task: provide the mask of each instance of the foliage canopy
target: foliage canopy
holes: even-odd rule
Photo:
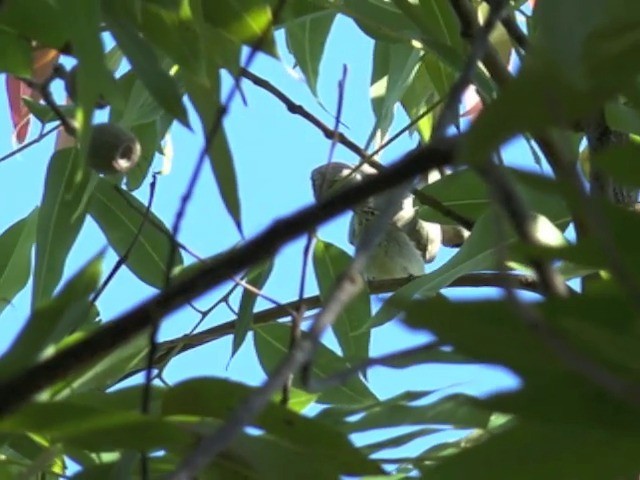
[[[0,478],[172,478],[201,469],[201,478],[407,478],[452,479],[629,478],[640,471],[640,372],[638,315],[640,310],[640,223],[635,202],[640,181],[638,136],[640,132],[640,3],[621,0],[478,1],[474,0],[0,0],[0,72],[6,74],[7,95],[17,142],[27,148],[53,132],[59,136],[47,168],[40,206],[0,233],[0,314],[9,317],[12,298],[31,285],[31,315],[0,360]],[[243,222],[233,145],[226,137],[224,114],[239,92],[221,93],[223,76],[259,85],[332,140],[364,159],[387,137],[399,108],[412,121],[408,130],[422,145],[366,183],[275,223],[265,233],[209,258],[192,261],[188,246],[175,240],[181,216],[171,226],[158,217],[139,187],[155,183],[154,157],[168,154],[167,134],[175,122],[189,127],[189,109],[197,113],[211,172],[197,170],[193,176],[213,175],[226,211],[241,233]],[[452,172],[414,195],[422,219],[450,226],[461,218],[473,226],[470,237],[442,266],[418,277],[360,284],[345,306],[338,303],[352,257],[338,246],[317,238],[310,256],[320,295],[259,311],[258,300],[284,244],[366,198],[415,177],[422,168],[456,164]],[[337,16],[350,18],[374,44],[370,95],[375,121],[366,147],[324,124],[250,69],[255,55],[278,56],[280,34],[316,99],[325,45]],[[285,375],[298,368],[313,346],[312,360],[283,395],[219,378],[186,378],[178,384],[119,383],[153,364],[153,378],[161,380],[162,369],[182,353],[232,334],[234,355],[249,337],[266,375]],[[414,390],[381,400],[367,384],[366,369],[374,364],[394,369],[442,363],[461,365],[484,363],[507,367],[522,379],[521,389],[480,399],[460,393]],[[218,285],[242,286],[235,321],[159,343],[151,341],[158,324],[171,312]],[[102,177],[88,166],[89,146],[98,106],[108,104],[108,121],[135,134],[143,153],[130,171]],[[159,293],[116,318],[101,317],[99,296],[122,266]],[[75,273],[62,277],[66,262],[84,223],[94,221],[123,264],[103,273],[101,253]],[[387,355],[370,359],[370,331],[398,318],[410,329],[431,332],[438,339],[411,350],[400,345]],[[293,318],[319,308],[338,341],[338,352],[317,341],[319,322],[292,342]],[[506,294],[498,300],[452,301],[441,290],[459,286],[501,287]],[[404,458],[386,458],[386,452],[441,433],[446,428],[456,429],[458,437]],[[533,168],[506,167],[500,160],[500,147],[514,138],[531,149]],[[400,425],[415,428],[364,444],[353,442],[354,435]],[[58,106],[49,86],[62,78],[72,100]],[[477,102],[460,110],[460,85],[477,91]],[[379,310],[372,307],[371,295],[390,293]],[[44,128],[28,142],[29,121]],[[446,138],[436,130],[443,120],[451,135]],[[74,65],[73,76],[57,64]]]

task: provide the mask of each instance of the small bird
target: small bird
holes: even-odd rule
[[[424,263],[433,261],[442,242],[442,230],[440,225],[422,220],[417,216],[417,208],[413,204],[413,195],[409,194],[393,207],[394,215],[391,222],[377,246],[371,254],[364,273],[366,279],[373,280],[418,276],[424,274]],[[312,186],[316,201],[321,200],[341,189],[350,187],[377,173],[371,166],[363,165],[357,169],[345,163],[333,162],[314,169],[311,176]],[[356,247],[362,234],[367,232],[367,227],[377,215],[389,202],[389,196],[383,193],[370,198],[353,208],[353,215],[350,222],[348,241]]]

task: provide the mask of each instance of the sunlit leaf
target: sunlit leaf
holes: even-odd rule
[[[105,19],[110,30],[119,46],[126,56],[140,80],[145,86],[158,104],[165,110],[185,126],[189,125],[186,110],[181,100],[178,86],[175,79],[169,75],[160,63],[158,57],[148,43],[144,42],[138,34],[129,19],[130,11],[120,2],[103,1],[102,3]]]
[[[212,26],[220,30],[238,42],[248,44],[253,44],[262,39],[261,49],[271,53],[275,52],[273,39],[270,31],[272,19],[270,7],[263,0],[220,0],[214,3],[206,1],[202,1],[202,10],[204,19]]]

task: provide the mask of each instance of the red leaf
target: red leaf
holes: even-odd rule
[[[22,98],[27,97],[37,101],[41,98],[38,92],[33,90],[23,82],[12,76],[6,76],[6,86],[11,118],[15,137],[18,144],[22,144],[25,140],[28,134],[30,122],[29,111],[23,103]],[[32,65],[33,75],[32,77],[35,82],[42,82],[50,75],[60,55],[58,51],[46,48],[33,51],[33,61]]]
[[[25,140],[28,134],[30,119],[28,110],[22,101],[22,96],[30,96],[32,92],[31,88],[26,85],[21,81],[12,76],[6,75],[6,84],[8,100],[15,138],[18,144],[22,144]]]
[[[475,118],[481,110],[483,105],[481,100],[478,95],[475,87],[472,86],[467,88],[463,95],[462,102],[464,110],[460,117],[466,117]]]

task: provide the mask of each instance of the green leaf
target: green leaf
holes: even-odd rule
[[[255,327],[254,339],[257,355],[263,369],[268,372],[274,369],[288,351],[290,331],[290,327],[278,324],[266,324]],[[351,405],[364,405],[376,401],[376,397],[359,377],[353,376],[346,383],[323,392],[319,398],[319,402]],[[325,378],[349,368],[350,364],[324,345],[320,344],[311,365],[311,374],[318,378]],[[294,384],[300,388],[300,383],[294,380]]]
[[[452,302],[445,299],[435,298],[426,300],[411,300],[400,306],[406,314],[403,322],[412,328],[428,330],[437,336],[443,343],[452,345],[461,352],[479,361],[497,363],[507,366],[526,378],[545,375],[567,375],[567,369],[562,367],[558,359],[549,354],[537,336],[530,331],[516,316],[511,305],[504,301]]]
[[[486,428],[492,413],[482,407],[480,401],[470,396],[462,394],[454,394],[424,405],[413,406],[398,402],[371,409],[355,421],[349,422],[347,428],[349,432],[364,432],[380,428],[419,425],[449,425],[455,428]]]
[[[360,416],[370,411],[380,410],[392,405],[400,404],[404,405],[424,399],[433,392],[431,391],[406,391],[392,397],[382,400],[378,400],[366,404],[356,405],[332,405],[328,406],[316,414],[314,418],[319,419],[328,424],[334,425],[344,431],[350,431],[350,424],[354,415]]]
[[[286,42],[288,48],[305,77],[308,85],[313,94],[317,96],[317,86],[319,73],[319,69],[327,39],[336,14],[333,12],[328,11],[321,14],[299,19],[286,25]]]
[[[242,45],[229,36],[223,31],[210,25],[205,19],[202,11],[203,5],[207,5],[210,2],[192,1],[190,6],[193,10],[193,18],[199,31],[202,50],[205,58],[207,73],[217,68],[225,68],[230,72],[235,73],[239,72],[240,56]],[[210,81],[211,75],[207,74],[207,80]]]
[[[640,465],[637,454],[637,435],[633,433],[612,433],[577,425],[558,429],[557,425],[534,422],[520,422],[517,426],[504,433],[493,436],[488,440],[473,448],[468,448],[433,468],[424,468],[423,475],[433,480],[465,478],[471,475],[477,480],[513,479],[526,480],[578,478],[582,480],[600,480],[604,478],[622,478],[631,477],[639,471]]]
[[[192,11],[188,0],[180,0],[169,7],[152,2],[143,2],[142,7],[142,13],[140,17],[139,27],[144,36],[155,46],[159,48],[188,73],[206,83],[204,53],[200,35],[195,25]]]
[[[409,118],[413,120],[430,108],[439,100],[437,93],[433,84],[429,77],[423,60],[416,70],[413,80],[408,86],[402,97],[401,102]],[[415,127],[423,141],[427,142],[430,138],[434,115],[433,109],[430,114],[420,119]]]
[[[125,100],[122,105],[114,105],[110,110],[110,122],[117,123],[123,127],[130,128],[136,125],[148,123],[157,119],[162,115],[168,115],[158,103],[150,94],[133,70],[129,70],[118,78],[118,87],[121,94]]]
[[[0,370],[3,376],[9,376],[14,373],[29,366],[46,354],[52,352],[65,337],[84,325],[93,320],[91,305],[89,298],[92,292],[97,288],[101,274],[102,254],[99,254],[90,261],[75,275],[67,282],[56,297],[45,303],[39,305],[26,322],[17,338],[13,343],[9,352],[0,359]]]
[[[561,301],[550,299],[541,305],[541,309],[557,329],[562,332],[593,359],[601,364],[634,381],[640,381],[638,370],[640,363],[640,355],[636,347],[640,339],[640,334],[636,331],[634,309],[627,298],[617,293],[609,294],[602,291],[595,294],[575,296]],[[603,308],[607,310],[607,315],[602,315]]]
[[[616,130],[636,135],[640,134],[640,114],[637,109],[627,105],[622,104],[618,101],[607,102],[605,106],[605,114],[607,125],[614,130]]]
[[[329,468],[334,474],[324,478],[333,478],[336,473],[379,473],[379,468],[374,462],[370,461],[352,445],[345,434],[320,421],[300,415],[271,401],[251,423],[266,431],[265,437],[272,437],[280,443],[296,448],[305,457],[310,454],[325,463],[325,468]],[[252,388],[226,380],[206,378],[185,381],[166,392],[161,410],[164,416],[191,415],[224,421],[232,410],[240,406],[245,399],[256,391]]]
[[[327,2],[330,6],[351,19],[359,26],[362,31],[377,41],[390,42],[405,42],[420,38],[420,33],[411,20],[403,14],[390,2],[379,0],[344,0],[339,3],[333,2]]]
[[[238,310],[238,315],[235,326],[231,357],[233,357],[240,348],[253,324],[254,308],[259,295],[246,288],[243,291]],[[268,260],[254,266],[246,273],[244,281],[259,291],[264,287],[273,269],[273,259]]]
[[[241,233],[242,231],[241,210],[237,182],[237,178],[232,153],[229,147],[224,127],[221,121],[218,130],[209,145],[208,154],[215,179],[226,208]],[[186,78],[185,83],[189,97],[200,118],[203,131],[203,137],[208,137],[214,121],[221,110],[218,71],[210,73],[211,86],[204,86]]]
[[[106,68],[101,33],[100,1],[96,0],[59,0],[60,7],[66,12],[74,12],[67,16],[69,41],[73,46],[73,52],[78,61],[78,65],[75,82],[76,86],[76,102],[82,110],[82,128],[80,132],[80,142],[82,155],[85,156],[90,136],[90,129],[86,128],[91,122],[92,115],[96,102],[102,94],[105,98],[112,98],[117,88],[111,72]]]
[[[421,439],[429,434],[441,431],[441,428],[435,427],[424,427],[412,431],[408,433],[395,436],[378,441],[366,444],[361,446],[362,449],[369,454],[374,454],[389,449],[402,447],[411,442],[418,439]]]
[[[86,211],[87,198],[91,189],[90,173],[83,164],[76,148],[67,148],[54,153],[49,163],[42,200],[37,223],[35,265],[32,300],[32,305],[37,306],[50,298],[61,278],[67,256],[84,222]]]
[[[96,389],[105,390],[119,382],[129,372],[134,370],[138,371],[141,365],[146,366],[149,339],[149,335],[146,331],[104,358],[96,359],[92,366],[75,375],[68,377],[63,381],[53,386],[50,390],[51,397],[60,399],[83,392],[92,391]],[[66,343],[71,344],[82,339],[84,334],[80,333],[66,339]],[[138,401],[142,397],[138,396]]]
[[[249,478],[258,480],[297,480],[301,478],[312,480],[321,480],[345,477],[363,478],[362,475],[368,473],[379,474],[383,471],[372,461],[364,462],[360,453],[356,451],[350,458],[345,459],[345,454],[333,458],[331,454],[327,455],[320,449],[311,450],[305,449],[300,446],[282,442],[278,439],[265,435],[252,436],[247,434],[237,436],[231,446],[225,450],[226,457],[221,457],[213,469],[209,469],[204,472],[203,478],[220,478],[238,480]],[[352,455],[353,448],[345,452]]]
[[[510,250],[517,242],[517,237],[513,231],[508,232],[503,242],[498,241],[496,235],[495,222],[504,220],[495,217],[495,212],[489,211],[482,216],[476,223],[471,235],[451,259],[435,271],[419,277],[400,288],[390,296],[366,326],[378,326],[394,318],[397,313],[397,302],[402,302],[413,298],[419,294],[424,297],[432,296],[449,285],[456,279],[463,275],[474,272],[493,270],[499,267],[498,259],[505,256],[512,261],[525,261],[514,250]],[[536,226],[533,227],[541,242],[557,247],[565,239],[562,235],[545,216],[536,217]],[[558,218],[555,223],[564,224],[568,218]]]
[[[126,186],[129,191],[137,190],[141,186],[148,175],[159,146],[167,131],[172,120],[170,116],[163,112],[159,117],[149,122],[135,125],[131,127],[131,131],[138,139],[141,145],[141,155],[135,166],[126,173]]]
[[[464,39],[461,38],[459,22],[455,12],[448,0],[419,0],[419,7],[415,8],[411,13],[418,12],[418,15],[411,15],[411,19],[418,24],[421,28],[423,35],[436,38],[445,44],[452,46],[457,52],[464,52]],[[412,4],[406,0],[399,1],[394,0],[397,6],[401,3],[405,4],[405,8]],[[405,12],[411,12],[407,8]]]
[[[259,40],[267,33],[265,40],[261,46],[261,50],[271,53],[275,53],[275,46],[271,32],[272,15],[268,2],[261,0],[220,0],[214,3],[207,1],[202,2],[202,11],[204,19],[212,26],[222,31],[237,42],[252,45]]]
[[[637,366],[640,362],[635,346],[638,339],[630,312],[632,308],[621,299],[603,296],[592,298],[577,297],[568,299],[546,301],[534,307],[547,326],[541,333],[527,325],[510,303],[505,301],[451,302],[438,299],[409,301],[404,307],[404,322],[412,328],[425,329],[434,334],[444,343],[451,344],[459,351],[482,362],[494,363],[511,368],[523,378],[525,384],[520,390],[497,395],[487,400],[487,404],[494,408],[558,425],[590,424],[593,428],[615,430],[636,430],[640,422],[633,408],[581,375],[554,350],[549,347],[550,343],[562,342],[561,348],[567,352],[574,351],[626,381],[638,381]],[[608,316],[602,317],[603,309],[607,309]]]
[[[12,31],[6,30],[0,28],[0,45],[4,46],[0,57],[0,71],[8,73],[13,75],[27,77],[31,76],[32,56],[32,50],[28,40]]]
[[[89,213],[102,230],[112,248],[121,256],[129,249],[139,230],[140,233],[126,261],[126,266],[142,281],[156,288],[163,288],[168,270],[171,271],[182,264],[183,260],[180,251],[176,252],[174,265],[168,266],[172,243],[171,234],[169,230],[156,215],[150,211],[145,221],[146,206],[132,195],[100,177],[93,191],[89,208]],[[144,225],[141,230],[140,226],[144,220]]]
[[[640,149],[640,145],[634,142],[630,142],[623,145],[617,145],[595,155],[591,155],[590,160],[600,170],[607,174],[614,180],[616,184],[623,186],[640,187],[640,163],[639,159]]]
[[[27,97],[23,97],[22,100],[24,104],[39,122],[45,124],[53,122],[59,122],[59,118],[49,106],[33,100]],[[73,117],[75,110],[75,105],[65,105],[63,106],[58,106],[61,112],[69,117]]]
[[[393,44],[379,41],[375,43],[372,75],[370,91],[371,101],[376,118],[376,123],[373,128],[370,138],[379,130],[383,136],[387,133],[393,120],[395,106],[402,98],[413,79],[419,64],[421,55],[418,50],[407,44]]]
[[[0,424],[0,430],[11,431],[35,431],[50,436],[52,442],[63,442],[67,445],[95,452],[122,449],[149,450],[156,448],[185,448],[196,439],[187,430],[169,421],[141,414],[135,411],[120,411],[103,409],[70,401],[56,401],[44,403],[31,403]]]
[[[35,239],[38,209],[36,208],[26,217],[15,223],[0,235],[0,314],[10,304],[12,300],[26,285],[29,279],[31,268],[31,252]]]
[[[576,9],[574,0],[560,0],[553,2],[542,2],[534,10],[533,43],[516,78],[506,86],[496,100],[485,107],[470,129],[460,160],[464,163],[471,163],[488,158],[489,154],[518,132],[536,132],[547,131],[554,126],[565,126],[590,114],[606,100],[618,93],[630,89],[640,70],[640,64],[632,60],[640,46],[640,38],[637,28],[640,23],[640,5],[622,0],[615,0],[603,3],[598,0],[586,0]]]
[[[136,74],[158,104],[167,112],[188,128],[189,124],[186,110],[182,102],[178,86],[174,78],[169,75],[160,63],[157,56],[151,46],[139,36],[134,26],[129,19],[130,14],[126,5],[123,6],[121,2],[109,1],[101,1],[105,20],[118,45],[126,56]]]
[[[475,220],[481,217],[494,202],[491,192],[486,183],[471,169],[461,169],[443,177],[437,181],[422,188],[423,192],[437,198],[444,204],[467,218]],[[557,223],[562,230],[567,226],[571,219],[568,209],[561,196],[558,184],[548,177],[524,172],[509,168],[502,168],[505,173],[515,186],[525,202],[529,210],[541,214],[554,221],[563,219],[565,223]],[[429,207],[420,207],[420,219],[445,224],[452,224],[451,220],[439,214]]]
[[[341,312],[336,319],[332,329],[341,348],[345,358],[348,362],[357,363],[369,358],[370,330],[361,331],[361,326],[372,316],[368,291],[364,288]],[[313,263],[321,298],[325,303],[334,290],[337,280],[350,264],[352,259],[345,251],[330,243],[318,239],[315,244],[313,255]]]
[[[68,40],[68,12],[64,11],[57,3],[49,0],[35,0],[28,2],[4,2],[0,18],[0,25],[4,25],[11,31],[18,32],[22,38],[32,39],[45,46],[58,47]]]

